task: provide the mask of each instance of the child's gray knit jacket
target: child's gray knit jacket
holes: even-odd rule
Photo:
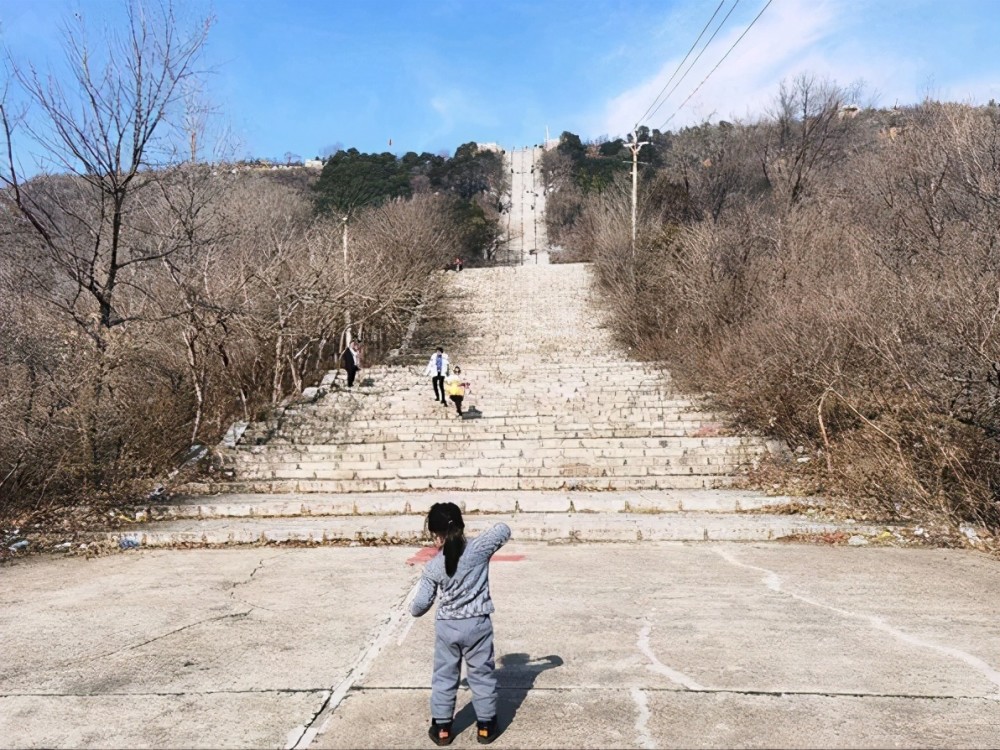
[[[445,572],[444,552],[439,553],[426,564],[411,609],[412,616],[420,617],[429,610],[440,591],[440,602],[435,617],[440,620],[455,620],[491,614],[495,611],[490,595],[488,574],[489,562],[492,555],[510,539],[511,529],[504,523],[498,523],[490,529],[467,542],[459,561],[454,575],[450,577]]]

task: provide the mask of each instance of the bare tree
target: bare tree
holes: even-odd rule
[[[817,80],[814,76],[805,74],[796,78],[791,84],[781,83],[776,103],[771,112],[767,138],[762,141],[759,156],[762,171],[772,188],[780,192],[791,206],[800,201],[816,173],[843,157],[847,136],[854,121],[843,109],[844,105],[858,100],[861,93],[861,84],[842,89],[832,82]]]
[[[144,204],[163,177],[165,167],[182,160],[175,136],[183,130],[185,87],[197,81],[197,62],[211,23],[206,20],[187,33],[180,33],[170,4],[148,9],[137,0],[127,5],[127,23],[122,34],[108,32],[100,44],[92,44],[81,16],[63,31],[69,79],[44,74],[31,64],[7,57],[12,81],[28,104],[26,111],[13,113],[4,99],[0,106],[6,165],[0,169],[1,203],[34,231],[28,248],[35,256],[21,267],[33,291],[74,323],[93,345],[96,356],[89,380],[90,398],[84,410],[92,461],[93,481],[100,484],[112,438],[101,426],[114,342],[110,333],[130,322],[146,321],[154,316],[148,278],[179,246],[171,236],[143,231]],[[15,158],[21,138],[45,155],[42,166],[54,169],[58,175],[26,178]]]
[[[137,0],[127,5],[127,26],[123,35],[110,35],[102,46],[91,46],[82,17],[64,31],[70,81],[42,74],[32,64],[8,59],[13,78],[31,104],[28,113],[18,121],[3,103],[0,112],[7,158],[0,180],[8,188],[2,199],[29,222],[53,266],[74,288],[71,294],[53,300],[86,331],[100,348],[105,345],[104,332],[136,317],[119,302],[119,289],[127,273],[139,273],[141,266],[158,263],[177,248],[152,243],[130,229],[142,195],[160,179],[160,169],[179,160],[171,126],[183,126],[185,88],[198,78],[197,61],[211,24],[208,19],[186,34],[179,34],[171,5],[148,9]],[[14,159],[14,140],[22,134],[45,154],[48,163],[62,174],[75,175],[82,187],[71,199],[45,188],[45,180],[25,180]],[[96,306],[97,318],[90,316],[90,307]]]

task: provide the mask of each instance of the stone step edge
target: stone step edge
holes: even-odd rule
[[[402,492],[413,494],[440,492],[529,491],[571,491],[592,492],[657,491],[731,488],[743,475],[731,474],[685,474],[675,475],[631,477],[484,477],[441,479],[406,479],[384,480],[365,479],[351,480],[291,479],[213,481],[207,484],[188,483],[177,487],[175,491],[192,496],[208,496],[224,494],[356,494],[361,497],[375,493]]]
[[[885,533],[888,527],[860,524],[848,526],[829,522],[818,522],[797,516],[757,516],[702,519],[700,514],[691,514],[683,518],[609,518],[607,514],[539,514],[540,518],[492,514],[470,517],[469,534],[476,534],[498,521],[508,522],[517,541],[546,542],[643,542],[664,541],[687,542],[764,542],[832,534],[851,535],[865,544]],[[427,540],[420,523],[409,521],[403,526],[398,516],[314,519],[296,524],[257,521],[240,527],[214,522],[206,528],[172,529],[143,528],[130,531],[97,532],[95,538],[117,543],[122,547],[231,546],[279,543],[338,544],[353,542],[364,544],[386,543],[423,545]]]
[[[263,497],[259,500],[226,501],[222,497],[217,501],[197,501],[194,496],[172,504],[134,505],[125,509],[136,522],[190,519],[247,518],[358,517],[424,515],[432,503],[442,499],[439,493],[406,493],[409,497],[367,498],[356,494],[335,499],[302,497],[286,499],[278,497]],[[462,493],[468,497],[454,498],[464,514],[484,514],[597,513],[658,515],[691,512],[714,514],[735,513],[758,513],[769,508],[806,506],[821,509],[823,504],[817,499],[786,496],[745,495],[731,499],[686,497],[649,500],[641,498],[624,499],[614,497],[615,493],[605,493],[608,497],[592,497],[514,498],[475,497],[483,493]]]

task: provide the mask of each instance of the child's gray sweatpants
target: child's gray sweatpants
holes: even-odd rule
[[[492,621],[489,615],[449,620],[436,619],[435,630],[436,634],[431,699],[431,717],[440,721],[451,721],[454,713],[457,689],[460,681],[462,659],[466,664],[467,680],[473,696],[473,703],[478,721],[487,721],[495,717],[497,701]]]

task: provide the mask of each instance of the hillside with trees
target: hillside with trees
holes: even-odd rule
[[[851,498],[851,515],[941,520],[955,527],[968,521],[1000,530],[1000,286],[1000,108],[929,101],[907,108],[881,109],[858,107],[858,92],[805,76],[781,87],[768,114],[753,121],[707,124],[670,133],[640,133],[651,145],[642,148],[637,241],[631,244],[631,185],[620,142],[585,144],[568,132],[545,159],[550,229],[568,259],[591,259],[621,340],[649,359],[662,361],[688,389],[707,392],[742,428],[780,436],[795,450],[794,479],[800,491],[831,493]],[[790,482],[787,471],[774,481]]]
[[[313,188],[316,208],[320,214],[349,219],[364,208],[382,205],[388,201],[432,194],[442,196],[457,230],[458,253],[470,263],[488,262],[494,258],[501,242],[500,212],[502,196],[509,189],[503,167],[503,155],[497,151],[482,149],[472,142],[459,146],[453,157],[411,152],[399,157],[391,153],[365,154],[353,148],[339,151],[325,161],[320,177]]]
[[[336,367],[347,329],[363,340],[369,364],[398,343],[425,291],[429,274],[446,266],[456,255],[488,259],[498,244],[497,197],[505,188],[500,155],[465,143],[453,157],[339,152],[328,159],[317,180],[298,170],[245,169],[199,158],[204,134],[190,98],[209,21],[182,29],[168,6],[130,7],[129,25],[122,36],[89,38],[82,23],[72,28],[66,47],[74,88],[37,75],[30,66],[12,68],[0,112],[6,159],[0,170],[0,517],[23,523],[48,510],[84,505],[96,512],[109,504],[141,498],[202,445],[214,445],[234,420],[254,420]],[[25,176],[15,155],[28,150],[45,153],[50,172]],[[348,216],[349,254],[343,254],[344,213]]]

